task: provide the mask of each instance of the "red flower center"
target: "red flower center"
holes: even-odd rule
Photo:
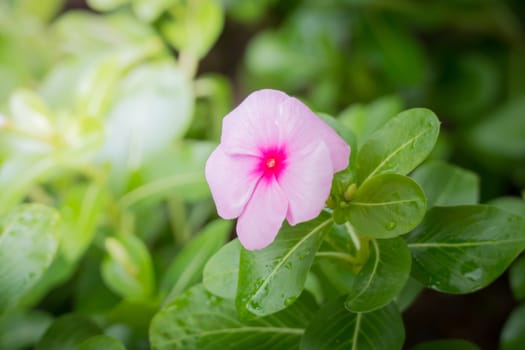
[[[261,173],[263,178],[267,181],[274,179],[272,178],[278,179],[283,170],[286,168],[286,159],[287,157],[285,149],[282,147],[276,147],[267,149],[261,151],[261,155],[259,165],[257,171]]]

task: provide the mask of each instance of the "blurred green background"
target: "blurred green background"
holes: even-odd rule
[[[219,137],[221,118],[248,93],[259,88],[277,88],[302,99],[314,110],[334,115],[354,130],[366,133],[368,115],[390,117],[407,107],[430,107],[442,121],[441,135],[432,158],[446,160],[480,174],[482,203],[500,196],[522,196],[525,183],[525,2],[518,0],[222,0],[0,0],[0,216],[25,199],[57,207],[64,220],[59,250],[48,271],[14,302],[18,311],[0,319],[0,347],[21,348],[33,345],[54,318],[70,312],[93,316],[106,326],[105,332],[123,341],[130,348],[147,348],[148,321],[167,295],[173,296],[200,279],[201,264],[196,263],[193,275],[174,289],[202,242],[208,242],[209,255],[220,247],[232,230],[228,225],[204,226],[216,216],[202,172],[204,162]],[[447,296],[427,291],[405,315],[408,345],[432,338],[459,337],[473,340],[486,349],[497,348],[502,326],[515,304],[506,275],[488,289],[470,296]],[[179,254],[197,232],[204,237],[209,230],[218,241],[205,238],[189,253]]]

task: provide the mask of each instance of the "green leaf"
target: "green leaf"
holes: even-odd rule
[[[509,318],[505,323],[501,334],[500,345],[499,350],[520,350],[524,348],[525,344],[525,305],[521,305],[516,309],[512,312]]]
[[[359,183],[363,183],[369,178],[382,173],[394,173],[407,174],[423,161],[431,152],[436,142],[439,132],[439,121],[433,112],[427,109],[417,108],[403,111],[385,124],[380,129],[373,133],[359,151],[357,158],[357,172]]]
[[[385,124],[389,120],[400,112],[402,111],[403,104],[400,98],[396,96],[386,96],[374,101],[368,105],[354,104],[346,109],[339,115],[339,119],[342,124],[351,129],[356,136],[360,146],[363,145],[374,132]]]
[[[355,312],[369,312],[384,306],[393,300],[403,288],[410,274],[411,260],[410,252],[404,240],[399,238],[384,240],[372,240],[369,259],[355,278],[352,288],[345,302],[345,307],[349,310]]]
[[[148,249],[140,239],[135,236],[129,234],[118,238],[114,238],[110,237],[106,239],[105,244],[107,254],[102,263],[101,268],[101,272],[105,283],[111,290],[125,298],[132,299],[146,299],[150,297],[154,291],[155,286],[154,277],[154,273],[151,258]]]
[[[525,200],[521,199],[517,197],[501,197],[492,200],[487,203],[488,204],[502,209],[519,216],[525,217]]]
[[[478,346],[470,342],[464,340],[458,339],[445,339],[439,340],[431,341],[419,344],[410,349],[413,350],[441,350],[445,349],[450,350],[481,350]]]
[[[106,207],[106,203],[108,199],[108,194],[103,186],[95,182],[88,185],[83,184],[77,185],[72,188],[68,188],[64,195],[60,210],[64,223],[61,236],[61,252],[69,262],[74,262],[79,259],[92,242],[98,222]]]
[[[48,207],[35,204],[17,206],[0,220],[0,314],[17,304],[20,299],[38,282],[52,263],[59,244],[58,237],[58,221],[59,217],[56,211]]]
[[[161,22],[160,26],[162,32],[169,42],[180,52],[187,52],[195,55],[197,59],[204,57],[217,39],[223,28],[224,16],[223,9],[219,1],[215,0],[197,0],[185,3],[180,2],[170,9],[168,19]]]
[[[88,338],[84,341],[78,346],[78,350],[98,350],[102,349],[107,350],[125,350],[124,345],[118,340],[112,337],[105,335],[99,335]]]
[[[46,332],[35,348],[37,350],[76,350],[83,341],[91,337],[102,333],[102,330],[92,321],[87,317],[75,314],[69,314],[56,319],[54,322]]]
[[[177,2],[177,0],[131,0],[134,11],[138,18],[144,21],[151,22],[157,19],[162,13],[164,11],[172,5],[172,4]]]
[[[394,303],[387,306],[368,313],[352,313],[344,308],[344,299],[339,298],[323,306],[308,326],[301,341],[300,350],[341,350],[346,349],[373,350],[378,349],[401,350],[404,342],[405,335],[401,316]]]
[[[467,140],[477,151],[481,153],[481,157],[499,157],[512,160],[521,160],[525,155],[525,124],[523,121],[523,116],[525,112],[525,96],[523,95],[503,106],[472,128],[467,136]]]
[[[306,326],[316,309],[315,301],[310,295],[304,294],[290,307],[273,315],[249,321],[239,319],[232,300],[220,298],[206,291],[202,285],[197,285],[175,299],[170,305],[163,309],[154,317],[150,329],[150,340],[153,348],[159,350],[167,349],[206,350],[226,349],[233,350],[265,350],[270,349],[281,350],[289,350],[298,349],[298,344]]]
[[[424,164],[416,169],[411,176],[423,189],[426,195],[428,208],[435,206],[451,206],[458,205],[477,204],[479,200],[479,177],[474,173],[456,166],[439,161],[433,161]]]
[[[266,248],[258,251],[249,251],[241,248],[238,287],[236,299],[237,309],[242,318],[268,315],[290,306],[299,296],[303,290],[305,281],[316,253],[320,246],[324,234],[332,228],[333,223],[328,213],[322,213],[317,219],[294,226],[284,225],[274,242]]]
[[[203,275],[203,286],[210,292],[225,299],[234,299],[236,295],[237,291],[241,245],[238,239],[235,239],[224,246],[214,255],[209,260],[204,268]]]
[[[396,297],[395,300],[399,310],[403,312],[411,306],[411,305],[417,298],[423,289],[423,287],[418,281],[411,277],[409,277],[405,285],[401,291]]]
[[[520,253],[525,247],[525,219],[494,207],[479,205],[469,205],[471,206],[435,207],[429,210],[424,220],[408,237],[409,246],[414,260],[413,264],[412,275],[427,287],[447,293],[469,293],[485,287],[500,275]]]
[[[36,343],[42,336],[53,320],[51,316],[41,311],[32,310],[27,312],[11,312],[0,318],[0,348],[3,349],[12,349],[10,350],[33,348]]]
[[[509,270],[509,276],[511,289],[515,299],[520,300],[525,300],[525,257],[523,256],[514,262],[511,266]]]
[[[388,238],[398,236],[406,233],[413,229],[423,218],[426,208],[426,200],[425,195],[417,183],[404,175],[392,174],[382,174],[373,177],[368,180],[358,189],[348,207],[348,216],[351,223],[360,233],[373,238]]]
[[[57,15],[60,11],[64,4],[64,0],[18,0],[15,2],[16,9],[19,13],[25,16],[32,16],[41,21],[46,22],[50,20]]]
[[[217,144],[206,142],[185,142],[168,147],[160,151],[145,162],[140,173],[142,183],[128,192],[120,198],[119,203],[121,207],[126,208],[150,204],[158,202],[174,194],[183,199],[194,200],[209,197],[209,191],[203,171],[206,161]],[[165,159],[170,159],[169,163]]]
[[[164,303],[170,303],[176,296],[180,294],[189,287],[201,281],[202,277],[202,272],[207,261],[225,242],[231,230],[232,222],[221,220],[216,220],[207,225],[200,233],[191,240],[175,258],[168,269],[161,283],[161,293],[169,293]]]

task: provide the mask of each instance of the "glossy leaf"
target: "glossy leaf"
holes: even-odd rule
[[[237,291],[241,245],[238,239],[235,239],[224,246],[209,259],[204,268],[203,275],[203,286],[210,292],[225,299],[234,299],[236,295]]]
[[[117,239],[110,237],[106,239],[105,244],[107,254],[101,266],[101,272],[105,283],[111,290],[125,298],[134,299],[141,299],[150,297],[154,290],[154,273],[151,258],[148,249],[140,239],[132,235],[126,235]]]
[[[394,304],[366,313],[352,313],[344,307],[344,299],[338,298],[323,306],[319,312],[315,314],[311,322],[306,329],[301,342],[300,350],[339,350],[348,349],[371,350],[380,349],[401,350],[404,342],[405,334],[401,315]]]
[[[525,299],[525,257],[523,256],[514,262],[511,266],[509,270],[509,276],[511,289],[514,296],[516,300],[521,300]]]
[[[107,350],[125,350],[124,345],[118,340],[112,337],[105,335],[99,335],[88,338],[84,341],[78,346],[78,350],[98,350],[102,349]]]
[[[160,350],[166,349],[207,350],[223,349],[238,350],[252,349],[256,350],[277,349],[287,350],[298,349],[298,345],[305,328],[317,308],[311,295],[304,294],[290,307],[273,315],[249,321],[239,320],[233,300],[220,298],[206,291],[202,285],[197,285],[178,297],[169,305],[160,311],[153,320],[150,329],[150,340],[153,348]]]
[[[48,207],[35,204],[18,206],[1,218],[0,225],[0,314],[17,304],[24,295],[33,288],[52,263],[59,245],[58,230],[58,212]]]
[[[421,221],[425,213],[426,207],[426,199],[422,190],[416,182],[406,176],[395,174],[383,174],[372,177],[368,180],[358,189],[348,207],[348,218],[357,231],[367,236],[375,238],[388,238],[407,233]]]
[[[56,319],[40,340],[35,349],[38,350],[76,350],[83,341],[93,336],[99,335],[102,331],[96,324],[87,317],[75,314],[68,314]]]
[[[456,339],[445,339],[439,340],[431,341],[419,344],[411,348],[411,350],[441,350],[445,349],[450,350],[481,350],[478,346],[470,342],[464,340]]]
[[[525,305],[521,305],[513,311],[508,319],[505,323],[501,334],[500,345],[499,350],[519,350],[524,348],[525,344]]]
[[[432,161],[421,166],[416,169],[411,176],[423,189],[427,198],[427,204],[428,208],[435,206],[446,206],[476,204],[479,200],[479,178],[476,174],[462,168],[439,161]]]
[[[345,306],[349,311],[358,312],[368,312],[384,306],[391,302],[403,288],[410,274],[411,260],[410,252],[404,240],[399,238],[384,240],[371,240],[370,255],[368,260],[356,277],[351,290],[345,302]]]
[[[432,111],[425,109],[417,108],[402,112],[390,120],[381,128],[372,134],[368,140],[359,151],[357,158],[357,172],[359,183],[363,183],[369,178],[382,173],[394,173],[407,174],[423,161],[431,152],[436,142],[439,131],[439,121]]]
[[[412,275],[427,287],[440,291],[450,293],[467,293],[475,291],[488,285],[500,275],[521,252],[525,247],[525,222],[523,218],[494,207],[480,205],[476,206],[435,207],[429,210],[424,220],[408,237],[409,246],[414,260],[413,264]]]
[[[225,242],[231,230],[232,222],[221,220],[217,220],[210,223],[179,252],[168,269],[161,283],[161,292],[169,294],[163,303],[170,303],[170,301],[189,287],[199,282],[202,278],[202,272],[207,261]]]
[[[289,306],[297,299],[303,290],[305,281],[315,255],[320,246],[324,233],[331,229],[333,223],[328,213],[322,213],[317,219],[294,226],[284,225],[274,242],[266,248],[258,251],[249,251],[241,248],[238,287],[236,299],[237,310],[241,316],[245,318],[272,314]]]

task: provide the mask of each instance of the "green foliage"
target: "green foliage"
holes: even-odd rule
[[[44,274],[51,264],[58,248],[58,215],[54,209],[40,205],[19,205],[3,217],[0,224],[0,314],[16,306],[22,297],[31,290]]]
[[[402,349],[405,338],[401,315],[425,287],[445,293],[470,293],[486,286],[507,270],[513,295],[520,303],[525,297],[525,201],[518,197],[525,187],[525,88],[523,6],[519,1],[386,1],[112,0],[87,0],[87,12],[63,0],[0,0],[0,290],[0,348],[11,349],[172,349]],[[205,161],[220,140],[222,119],[242,97],[256,88],[278,88],[306,103],[351,146],[350,166],[334,176],[327,207],[318,218],[292,227],[285,222],[274,243],[261,251],[246,251],[237,239],[227,242],[233,223],[217,219],[204,174]],[[501,350],[523,349],[525,316],[522,304],[513,312],[502,330]],[[474,343],[449,338],[416,345],[413,349],[479,349]]]
[[[241,248],[240,256],[238,286],[236,298],[236,305],[240,315],[244,318],[269,315],[292,305],[297,299],[303,290],[308,271],[311,266],[316,252],[319,248],[324,235],[331,227],[332,221],[328,214],[323,213],[317,219],[291,227],[285,226],[271,245],[261,251],[249,251]]]
[[[161,285],[161,292],[169,293],[164,303],[170,303],[171,300],[189,287],[201,281],[204,267],[209,258],[224,244],[231,230],[231,223],[226,221],[219,221],[217,220],[209,224],[186,245],[169,266],[163,279]]]
[[[239,319],[232,300],[220,298],[206,291],[202,285],[197,285],[178,297],[155,316],[150,331],[150,337],[153,348],[158,349],[170,349],[174,348],[208,350],[225,348],[232,349],[298,349],[298,345],[305,328],[316,309],[315,302],[308,294],[304,294],[290,307],[273,315],[249,321]]]
[[[439,121],[432,111],[424,109],[411,109],[401,113],[387,122],[367,140],[359,151],[357,159],[357,168],[358,182],[361,184],[376,175],[384,173],[399,173],[405,175],[411,171],[427,157],[435,145],[439,131]]]
[[[343,307],[343,300],[339,298],[323,306],[314,316],[311,323],[306,329],[301,342],[300,350],[335,350],[352,348],[357,349],[402,349],[405,336],[404,330],[399,312],[393,303],[383,308],[367,313],[351,313]]]
[[[411,260],[410,252],[404,240],[400,238],[394,238],[386,240],[372,240],[369,258],[354,280],[352,288],[345,302],[345,307],[349,310],[355,312],[368,312],[384,306],[394,299],[400,292],[407,281],[410,274]]]
[[[234,299],[237,292],[239,269],[239,262],[241,249],[241,245],[238,239],[229,242],[225,245],[214,255],[209,259],[203,271],[203,285],[209,292],[226,299]]]
[[[430,210],[423,221],[408,237],[408,242],[414,261],[412,272],[414,277],[426,286],[433,289],[449,293],[469,293],[484,287],[504,272],[509,265],[521,252],[525,247],[525,219],[494,207],[486,206],[456,206],[454,207],[436,207]]]
[[[35,349],[40,350],[49,350],[53,349],[62,350],[77,349],[84,341],[101,333],[101,329],[92,321],[84,316],[73,314],[68,314],[56,319],[47,330],[38,344]]]
[[[504,326],[501,334],[500,345],[500,349],[505,350],[514,350],[521,349],[525,344],[525,305],[521,305],[512,312],[509,318],[506,322]]]
[[[426,197],[419,185],[411,179],[405,176],[396,174],[382,174],[370,178],[359,188],[348,205],[348,217],[353,226],[361,233],[367,236],[375,238],[391,238],[408,232],[416,226],[424,216],[426,207]]]
[[[79,350],[95,350],[99,349],[116,350],[125,350],[125,347],[116,339],[112,337],[105,335],[97,335],[99,336],[94,336],[87,339],[81,343],[78,347]]]
[[[424,164],[413,172],[411,176],[423,189],[426,195],[428,208],[435,206],[449,206],[475,204],[479,202],[479,179],[476,174],[452,165],[439,161],[433,161]]]
[[[154,293],[154,275],[151,258],[148,249],[141,240],[134,236],[128,235],[117,238],[107,238],[105,242],[105,246],[107,254],[101,266],[101,273],[105,282],[111,290],[125,298],[134,299],[147,299]]]

